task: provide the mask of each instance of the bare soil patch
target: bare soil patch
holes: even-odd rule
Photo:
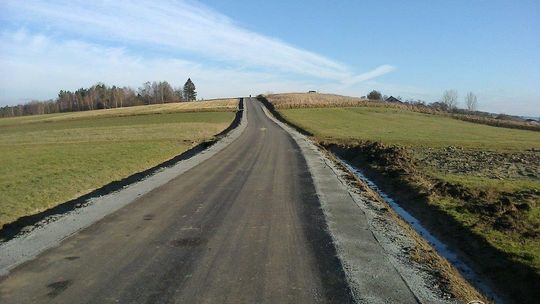
[[[428,164],[446,163],[439,168],[448,172],[463,170],[461,162],[449,160],[455,155],[445,153],[455,148],[426,152],[418,161],[415,152],[411,149],[395,145],[386,145],[376,142],[364,142],[349,146],[326,143],[325,147],[360,168],[386,192],[393,196],[405,209],[416,217],[437,237],[454,248],[465,261],[469,261],[473,268],[504,294],[509,302],[522,303],[534,303],[540,296],[540,274],[534,266],[535,255],[525,249],[521,252],[508,252],[490,241],[478,231],[492,230],[499,234],[514,237],[518,246],[537,243],[540,235],[537,222],[529,220],[531,211],[537,209],[540,196],[534,189],[514,192],[503,192],[470,187],[449,182],[429,175],[423,167]],[[490,175],[490,168],[504,172],[508,175],[527,175],[536,169],[535,154],[501,154],[464,151],[465,159],[472,159],[470,167],[479,166],[488,157],[494,161],[480,170],[481,174]],[[524,159],[521,163],[522,170],[505,170],[501,165],[514,158]],[[468,222],[457,214],[468,214]],[[441,204],[440,201],[451,200],[451,204]],[[482,155],[475,159],[474,155]]]
[[[469,150],[459,147],[450,146],[443,149],[419,149],[415,150],[416,158],[420,163],[449,174],[469,174],[480,177],[503,179],[524,178],[529,178],[540,179],[540,151],[506,152],[475,150]]]

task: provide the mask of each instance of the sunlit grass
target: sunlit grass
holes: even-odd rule
[[[210,139],[229,125],[234,117],[233,109],[231,101],[225,101],[226,108],[218,107],[219,112],[209,112],[210,106],[204,103],[192,103],[190,112],[179,111],[177,106],[162,105],[119,109],[112,114],[101,110],[77,113],[44,115],[6,119],[0,119],[0,208],[0,226],[15,220],[20,216],[37,213],[109,183],[154,166],[183,152],[200,142]],[[203,112],[194,112],[196,105],[202,105]]]
[[[425,114],[390,108],[352,107],[337,108],[280,109],[285,118],[314,134],[321,140],[332,141],[369,140],[401,145],[431,147],[459,146],[476,149],[515,150],[532,149],[530,148],[540,149],[540,132],[532,131],[501,128],[471,123],[436,115]]]
[[[278,110],[285,119],[311,133],[316,139],[327,143],[360,144],[364,141],[373,141],[409,147],[413,158],[416,152],[439,150],[449,146],[460,147],[466,150],[494,151],[492,153],[504,152],[509,154],[535,150],[540,150],[540,132],[496,127],[457,120],[446,116],[415,112],[393,107],[361,107],[339,106],[340,100],[330,107],[318,107],[314,105],[306,107],[296,107],[293,101],[289,102],[283,97]],[[540,272],[540,244],[537,239],[524,236],[523,231],[533,233],[540,228],[540,206],[536,196],[532,195],[528,210],[519,210],[520,217],[518,225],[523,228],[500,230],[494,229],[492,223],[497,219],[498,213],[487,219],[486,215],[471,209],[464,208],[463,204],[479,202],[465,202],[446,195],[430,195],[430,203],[435,205],[453,218],[464,227],[481,236],[496,248],[509,254],[515,260],[530,266]],[[538,193],[540,189],[540,180],[526,176],[504,179],[498,178],[496,173],[476,177],[473,173],[451,174],[433,166],[417,167],[421,174],[462,186],[475,192],[486,191],[495,197],[518,192]],[[331,104],[331,102],[323,100],[323,103]],[[515,201],[517,205],[525,202]]]

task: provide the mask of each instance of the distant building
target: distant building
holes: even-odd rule
[[[402,101],[392,96],[391,96],[385,99],[387,100],[384,101],[388,102],[401,103],[402,103]]]
[[[318,92],[314,90],[310,90],[310,91],[307,92],[309,93],[316,93]]]

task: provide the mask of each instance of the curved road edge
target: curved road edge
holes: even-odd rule
[[[23,263],[32,259],[42,252],[57,245],[65,239],[83,229],[90,226],[110,214],[129,204],[139,197],[166,183],[208,159],[226,147],[240,136],[247,127],[247,109],[245,105],[238,110],[243,112],[240,121],[236,127],[231,130],[230,127],[216,136],[223,136],[212,145],[187,159],[181,160],[169,167],[165,167],[136,182],[130,184],[117,191],[101,196],[90,198],[84,202],[84,206],[54,217],[52,221],[45,219],[45,224],[37,223],[35,228],[28,233],[20,235],[0,244],[0,276],[8,274],[10,270]],[[238,104],[242,106],[242,101]],[[235,124],[234,120],[231,125]]]
[[[383,219],[374,212],[372,204],[377,204],[363,196],[346,181],[348,173],[339,168],[330,158],[307,137],[290,126],[274,117],[268,108],[261,103],[265,114],[288,133],[299,146],[305,158],[324,212],[328,226],[353,294],[358,303],[379,303],[396,302],[403,303],[456,303],[456,301],[448,298],[438,288],[434,287],[436,280],[428,270],[420,268],[416,263],[405,258],[401,253],[403,249],[409,248],[414,242],[395,220],[389,217]],[[383,300],[382,295],[387,295]]]

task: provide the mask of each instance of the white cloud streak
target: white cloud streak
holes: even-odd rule
[[[397,69],[393,66],[389,65],[382,65],[368,72],[363,73],[358,75],[346,78],[341,82],[346,85],[351,85],[375,78],[391,72]]]
[[[0,65],[5,73],[0,73],[0,102],[4,101],[9,104],[27,101],[31,98],[46,99],[54,97],[60,89],[73,90],[100,82],[124,86],[137,86],[148,80],[166,80],[180,86],[188,75],[194,79],[201,97],[211,98],[229,96],[243,96],[273,90],[283,91],[306,90],[311,86],[306,82],[290,79],[272,73],[248,71],[237,68],[215,68],[189,61],[171,58],[158,58],[150,59],[131,55],[122,48],[105,47],[78,41],[58,41],[42,35],[32,35],[24,31],[20,31],[13,33],[0,33],[0,40],[10,45],[9,50],[2,48],[0,52]]]
[[[395,70],[392,66],[384,65],[367,72],[356,75],[349,66],[315,53],[298,48],[279,40],[244,29],[224,15],[198,3],[185,1],[174,1],[146,2],[122,0],[108,1],[5,1],[2,5],[2,18],[11,22],[30,25],[28,31],[4,32],[0,43],[1,69],[12,75],[17,74],[20,78],[1,76],[3,92],[26,77],[39,81],[36,75],[52,75],[65,82],[95,79],[98,74],[100,80],[118,82],[118,77],[141,78],[139,73],[149,73],[144,79],[163,79],[172,72],[167,72],[167,68],[180,68],[185,78],[186,72],[197,70],[201,76],[210,77],[211,73],[229,77],[228,79],[253,77],[260,82],[265,81],[276,84],[278,75],[296,76],[296,84],[303,83],[299,89],[306,88],[311,81],[330,80],[342,86],[350,86],[385,74]],[[205,66],[179,59],[195,55]],[[50,84],[51,76],[43,83]],[[235,68],[217,68],[224,65]],[[36,27],[41,27],[40,33],[35,31]],[[255,85],[255,81],[251,80],[249,85]]]

